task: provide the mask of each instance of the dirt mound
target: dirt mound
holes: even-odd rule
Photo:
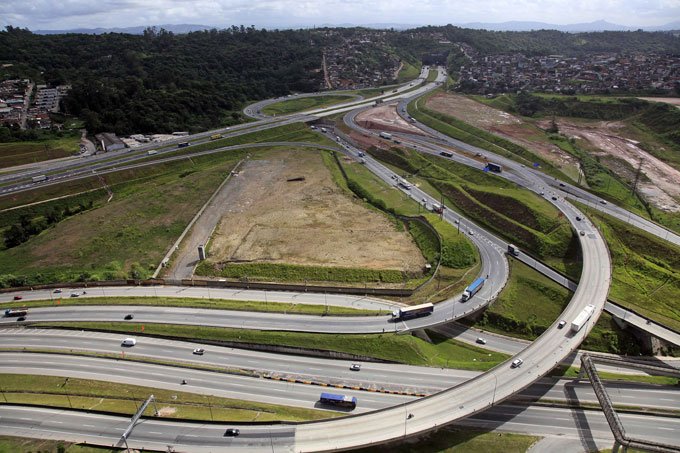
[[[405,133],[423,135],[421,130],[409,123],[399,116],[396,110],[397,104],[393,103],[380,105],[362,112],[356,116],[356,123],[367,129],[374,129],[395,132],[401,132]]]

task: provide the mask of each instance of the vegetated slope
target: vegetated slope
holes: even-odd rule
[[[570,291],[517,260],[511,259],[510,279],[497,299],[484,313],[480,320],[473,324],[477,327],[490,330],[533,341],[556,321],[571,299],[572,295]],[[640,351],[639,345],[631,333],[620,329],[608,314],[603,313],[592,331],[583,344],[586,349],[605,352],[637,355]]]
[[[114,195],[110,203],[106,203],[105,191],[100,190],[24,209],[20,217],[20,223],[27,217],[31,223],[39,223],[56,211],[62,212],[63,217],[43,231],[17,246],[0,251],[0,286],[15,286],[64,281],[82,281],[124,278],[145,278],[150,276],[165,252],[186,226],[195,213],[226,176],[245,151],[234,151],[229,154],[198,157],[176,163],[160,164],[150,167],[120,172],[105,176]],[[77,215],[65,215],[65,211],[73,212],[73,207],[84,206]],[[74,183],[75,192],[79,192],[78,184]],[[84,181],[85,187],[90,187],[90,182]],[[251,154],[257,150],[249,149]]]
[[[478,169],[471,168],[446,159],[396,147],[387,150],[373,147],[368,150],[373,156],[398,168],[409,174],[424,178],[447,198],[448,204],[492,231],[543,258],[556,259],[553,264],[567,271],[566,262],[573,258],[576,249],[570,225],[556,209],[540,197],[496,176],[490,175]],[[569,270],[578,276],[578,268]]]
[[[603,233],[608,243],[613,263],[613,274],[609,297],[616,302],[658,322],[680,331],[680,248],[646,233],[598,211],[587,212]]]

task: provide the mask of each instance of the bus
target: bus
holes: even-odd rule
[[[392,316],[394,320],[402,320],[425,316],[432,314],[434,310],[434,305],[431,303],[427,303],[414,306],[401,308],[393,312]]]
[[[344,395],[328,393],[325,392],[320,394],[320,402],[323,404],[341,407],[349,408],[352,410],[356,408],[357,402],[357,398]]]

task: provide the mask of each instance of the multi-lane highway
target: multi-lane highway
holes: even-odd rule
[[[512,367],[506,362],[486,373],[430,397],[348,418],[296,425],[292,428],[270,425],[249,428],[241,438],[229,440],[230,446],[255,451],[322,451],[344,449],[383,442],[426,431],[485,410],[522,390],[547,372],[577,347],[595,322],[595,317],[578,333],[553,326],[536,341],[521,352],[522,366]],[[457,298],[439,305],[432,316],[402,323],[390,323],[388,317],[373,317],[366,320],[337,318],[330,320],[317,317],[293,316],[285,319],[299,326],[311,326],[300,330],[317,331],[332,326],[331,331],[342,331],[344,323],[352,323],[350,331],[380,331],[388,326],[401,330],[447,322],[461,314],[458,310],[471,310],[473,305],[481,306],[499,290],[507,274],[507,265],[502,255],[506,243],[496,242],[479,228],[449,212],[445,218],[450,222],[460,221],[464,228],[475,229],[474,240],[482,252],[483,270],[491,277],[481,293],[463,306]],[[578,237],[583,251],[583,274],[571,302],[562,315],[567,319],[572,319],[589,303],[594,304],[599,312],[605,302],[611,277],[609,258],[604,241],[596,229],[589,226],[585,228],[578,226],[587,233]],[[32,309],[30,315],[32,320],[49,319],[110,319],[117,316],[119,320],[131,307],[98,307],[99,314],[86,308],[59,307]],[[135,319],[150,322],[159,315],[167,319],[204,324],[215,321],[215,311],[170,308],[161,314],[145,306]],[[214,432],[192,438],[188,436],[167,436],[160,439],[173,439],[173,444],[194,451],[202,447],[215,448]],[[266,313],[249,316],[259,328],[274,328],[278,316]],[[130,440],[131,444],[148,448],[158,445],[158,436],[145,437],[136,432]],[[393,176],[375,161],[366,164],[384,179]],[[334,108],[314,114],[318,117],[360,107],[361,103],[343,108]],[[565,203],[561,208],[576,227],[574,216],[580,213]],[[434,83],[416,89],[413,93],[422,93],[432,88]],[[415,188],[411,193],[420,199],[429,197]],[[187,428],[176,425],[174,433],[183,432]],[[238,316],[238,312],[231,312],[229,316]]]

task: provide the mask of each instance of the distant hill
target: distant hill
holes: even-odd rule
[[[65,34],[73,33],[80,34],[94,34],[96,35],[108,33],[120,33],[137,35],[141,35],[148,26],[136,26],[134,27],[110,28],[95,28],[91,29],[83,28],[63,30],[36,30],[32,33],[44,35]],[[188,24],[168,24],[152,26],[158,29],[162,28],[176,34],[182,34],[197,31],[208,30],[216,27],[213,27],[204,25]]]
[[[594,21],[595,22],[560,25],[541,22],[521,21],[511,21],[499,23],[481,23],[477,22],[461,24],[458,25],[465,28],[482,29],[493,31],[521,31],[544,30],[555,30],[572,33],[606,31],[634,31],[640,29],[647,31],[663,31],[680,30],[680,21],[678,21],[660,26],[650,27],[641,27],[627,26],[611,23],[604,20]]]
[[[680,30],[680,20],[660,26],[646,27],[627,26],[611,23],[603,20],[593,22],[562,25],[533,21],[512,21],[497,23],[489,23],[475,22],[454,24],[458,27],[494,31],[515,31],[554,30],[572,33],[606,31],[633,31],[641,29],[645,31],[663,31]],[[424,24],[382,23],[360,24],[342,23],[344,24],[298,25],[268,26],[263,28],[274,30],[322,28],[350,28],[359,27],[375,29],[383,29],[406,30],[428,25]],[[121,33],[137,35],[142,33],[149,26],[136,26],[134,27],[106,28],[51,30],[34,30],[32,33],[46,35],[75,33],[82,34],[92,34]],[[176,34],[182,34],[197,31],[228,28],[232,25],[216,26],[211,26],[196,24],[166,24],[151,26],[157,29],[161,28]]]

